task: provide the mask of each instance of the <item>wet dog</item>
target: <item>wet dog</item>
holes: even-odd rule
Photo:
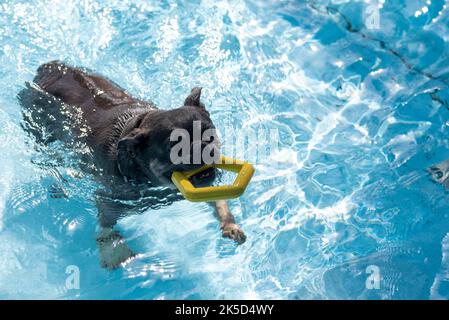
[[[128,247],[114,226],[120,217],[144,209],[170,203],[180,198],[170,179],[174,170],[189,170],[197,168],[203,164],[174,164],[170,157],[170,152],[173,145],[170,136],[174,129],[184,129],[192,135],[194,121],[200,121],[203,131],[215,127],[201,98],[201,88],[193,88],[181,107],[169,110],[158,109],[152,102],[136,99],[115,83],[89,70],[71,67],[59,61],[53,61],[40,66],[32,83],[27,83],[26,88],[19,93],[18,97],[23,109],[25,129],[32,134],[39,143],[46,144],[61,141],[67,146],[79,151],[80,161],[86,171],[92,172],[102,186],[96,193],[96,202],[101,230],[97,238],[102,266],[109,268],[115,268],[135,255]],[[223,235],[241,243],[245,242],[245,235],[237,224],[225,201],[218,201],[214,205]],[[197,183],[203,185],[211,184],[215,177],[215,170],[210,170],[197,178]],[[211,141],[191,141],[200,144],[200,153]],[[135,200],[136,204],[130,204],[129,200]],[[192,148],[192,158],[194,150],[199,148]],[[163,186],[169,188],[157,188]]]

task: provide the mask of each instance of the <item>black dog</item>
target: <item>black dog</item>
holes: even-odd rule
[[[208,112],[200,100],[201,88],[193,88],[181,107],[171,110],[160,110],[152,103],[133,98],[116,84],[92,72],[68,66],[58,60],[39,66],[35,80],[19,93],[18,97],[23,109],[25,128],[40,142],[46,144],[56,141],[61,141],[78,151],[84,169],[93,172],[104,188],[97,192],[96,199],[100,225],[102,229],[97,239],[100,251],[102,266],[113,268],[133,257],[134,253],[128,248],[119,234],[113,227],[121,216],[144,209],[170,203],[181,198],[170,181],[171,174],[176,170],[191,170],[199,167],[203,164],[174,164],[170,159],[170,152],[173,142],[169,140],[171,132],[175,129],[185,129],[192,135],[193,121],[201,121],[202,131],[214,128]],[[233,239],[239,243],[243,243],[246,237],[235,221],[225,201],[217,201],[215,205],[223,235]],[[197,184],[208,185],[215,179],[215,173],[213,169],[197,178]],[[128,202],[119,200],[135,200],[135,205]],[[201,149],[210,142],[201,142]],[[172,188],[159,188],[165,185]]]

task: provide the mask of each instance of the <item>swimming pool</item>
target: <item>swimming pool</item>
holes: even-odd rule
[[[425,168],[449,158],[449,80],[448,33],[449,12],[445,1],[344,1],[340,0],[304,1],[144,1],[119,0],[109,1],[3,0],[0,9],[0,298],[119,299],[362,299],[449,298],[449,198],[443,187],[431,181]],[[95,240],[96,212],[93,197],[96,186],[91,177],[77,168],[76,157],[55,147],[39,148],[21,127],[22,115],[16,96],[40,64],[55,59],[96,70],[141,98],[150,99],[163,109],[178,106],[193,85],[204,87],[204,100],[216,125],[244,130],[274,129],[279,135],[277,154],[255,160],[256,174],[244,196],[229,203],[249,240],[241,247],[221,237],[211,209],[206,204],[183,201],[122,219],[117,226],[140,257],[114,272],[100,268]],[[62,187],[65,197],[54,197],[54,185]],[[68,281],[74,270],[79,271],[79,284]]]

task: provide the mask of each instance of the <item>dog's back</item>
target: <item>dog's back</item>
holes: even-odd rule
[[[42,65],[38,69],[34,82],[45,91],[60,99],[65,103],[78,106],[82,108],[84,112],[90,112],[94,108],[101,110],[109,110],[116,107],[147,103],[136,99],[130,96],[126,91],[116,84],[111,81],[93,73],[66,65],[59,61],[53,61]]]
[[[53,61],[42,65],[38,68],[36,76],[33,81],[44,91],[66,104],[79,107],[88,121],[91,127],[96,127],[98,124],[93,121],[98,118],[97,114],[103,118],[112,114],[120,112],[129,107],[150,107],[155,108],[155,106],[147,102],[140,100],[134,98],[118,85],[103,77],[82,69],[70,67],[59,61]]]
[[[35,136],[39,142],[48,143],[57,140],[65,141],[71,139],[86,136],[89,144],[100,149],[110,140],[114,124],[120,124],[120,118],[128,114],[135,114],[157,108],[151,102],[147,102],[134,98],[118,85],[111,81],[101,76],[83,69],[71,67],[59,61],[53,61],[43,64],[38,69],[32,84],[26,84],[26,88],[19,93],[18,98],[22,105],[25,122],[25,128]]]

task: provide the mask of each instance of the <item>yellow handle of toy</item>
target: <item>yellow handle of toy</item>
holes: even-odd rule
[[[206,165],[196,170],[183,172],[177,171],[173,172],[171,179],[175,185],[187,200],[194,202],[201,202],[223,200],[240,197],[243,194],[254,173],[254,168],[250,163],[223,156],[221,156],[220,163],[216,164]],[[237,173],[237,177],[232,185],[214,186],[196,188],[189,180],[190,177],[211,167],[213,167],[228,171],[232,171]]]

